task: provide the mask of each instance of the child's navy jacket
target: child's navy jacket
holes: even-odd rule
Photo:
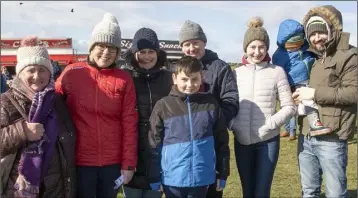
[[[149,139],[151,147],[151,158],[147,176],[150,183],[160,182],[165,185],[179,187],[193,187],[209,185],[215,182],[216,178],[226,180],[229,175],[230,152],[228,144],[229,140],[224,118],[216,99],[209,93],[198,93],[191,95],[186,95],[178,91],[177,87],[173,86],[172,90],[169,96],[163,98],[156,103],[150,118],[151,129],[149,133]]]

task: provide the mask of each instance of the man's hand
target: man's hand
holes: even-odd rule
[[[302,87],[297,89],[296,90],[293,94],[292,97],[295,101],[309,100],[313,100],[314,99],[315,89],[307,87]]]
[[[23,125],[23,127],[25,131],[26,136],[29,141],[37,141],[41,139],[44,134],[44,126],[42,124],[38,123],[32,123],[24,122]]]
[[[226,185],[226,180],[217,179],[217,184],[216,191],[223,191]]]
[[[128,184],[131,180],[134,174],[134,170],[121,170],[121,173],[123,176],[124,177],[123,184]]]

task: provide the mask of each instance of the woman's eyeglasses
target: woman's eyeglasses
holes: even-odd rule
[[[117,53],[117,47],[112,46],[108,46],[104,44],[97,44],[96,47],[99,51],[103,52],[107,47],[109,52],[109,53],[113,54]]]

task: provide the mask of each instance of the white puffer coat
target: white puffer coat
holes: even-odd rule
[[[240,144],[247,145],[258,143],[272,138],[279,134],[281,126],[296,114],[296,107],[293,102],[291,90],[285,73],[282,67],[270,64],[267,62],[263,62],[259,64],[248,64],[240,66],[234,70],[237,78],[237,82],[239,97],[240,108],[238,114],[230,123],[230,129],[234,131],[235,137],[239,142]],[[280,110],[276,111],[277,100],[280,100]]]

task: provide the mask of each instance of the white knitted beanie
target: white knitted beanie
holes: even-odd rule
[[[110,44],[120,49],[121,45],[121,31],[116,18],[110,13],[106,13],[100,22],[96,24],[92,32],[91,38],[90,39],[88,48],[90,53],[95,43],[101,43]]]
[[[26,67],[32,65],[41,65],[46,67],[51,73],[52,75],[53,71],[53,70],[49,55],[47,50],[45,47],[39,46],[39,41],[37,37],[26,37],[21,40],[21,42],[20,46],[17,51],[17,56],[16,75],[17,75]]]

